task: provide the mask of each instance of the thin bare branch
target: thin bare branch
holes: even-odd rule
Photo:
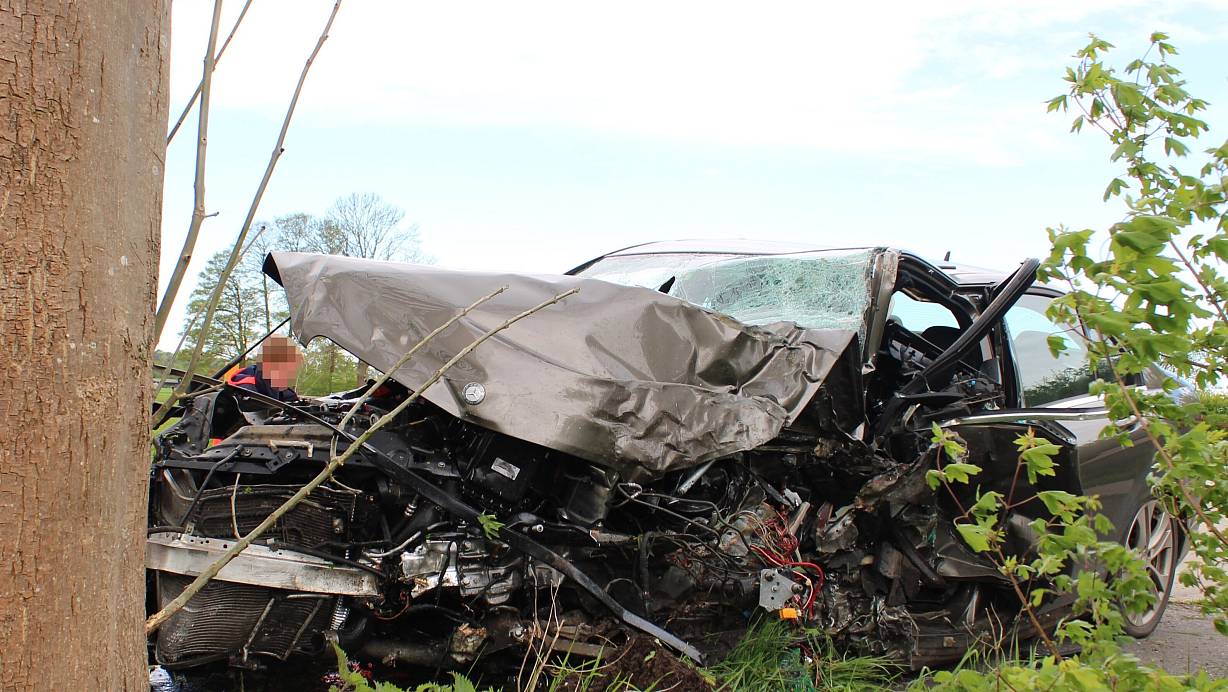
[[[260,184],[254,196],[241,229],[234,243],[228,263],[220,275],[205,312],[200,332],[192,357],[186,370],[189,374],[194,373],[200,358],[204,343],[204,336],[208,334],[217,305],[220,300],[224,286],[237,263],[240,250],[243,246],[262,198],[284,148],[287,132],[309,71],[328,36],[329,31],[341,6],[341,0],[337,0],[312,52],[305,63],[283,121],[281,129]],[[177,400],[183,396],[191,382],[191,376],[183,379],[177,388],[155,413],[155,420],[172,407]]]
[[[184,243],[156,313],[153,342],[158,343],[177,294],[192,258],[196,241],[205,215],[205,175],[207,142],[212,75],[214,70],[216,43],[222,8],[222,0],[215,0],[200,89],[200,101],[194,182],[194,202],[193,213]]]
[[[395,408],[383,416],[354,440],[341,455],[333,455],[322,471],[267,517],[255,528],[232,546],[203,572],[173,600],[146,621],[146,635],[155,631],[168,619],[182,608],[235,557],[249,546],[268,529],[313,491],[329,479],[335,471],[360,449],[373,435],[408,408],[426,391],[441,379],[444,374],[486,340],[521,320],[578,292],[579,288],[573,288],[518,314],[482,334],[441,366],[416,390]],[[431,332],[410,350],[415,350],[438,332]],[[351,414],[357,406],[357,402],[351,409]]]
[[[187,337],[203,312],[197,312],[185,328],[177,345],[158,378],[158,384],[154,390],[155,394],[169,383],[170,374],[177,358],[183,347]],[[239,258],[240,262],[268,227],[261,226],[257,233],[242,251]],[[155,423],[154,428],[162,422],[154,418]],[[265,330],[271,331],[271,328]]]
[[[179,117],[168,133],[166,143],[168,147],[175,135],[185,120],[195,102],[201,95],[204,84],[203,77],[196,89],[181,113]],[[246,0],[244,6],[221,47],[214,58],[214,69],[222,57],[244,18],[253,0]]]

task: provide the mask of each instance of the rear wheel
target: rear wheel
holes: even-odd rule
[[[1156,629],[1168,604],[1179,563],[1179,526],[1155,499],[1148,499],[1140,507],[1131,524],[1126,541],[1126,546],[1133,550],[1143,559],[1155,599],[1154,604],[1145,611],[1134,613],[1123,610],[1126,633],[1139,638],[1148,636]]]

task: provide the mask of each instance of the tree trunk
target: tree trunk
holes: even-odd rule
[[[117,0],[94,2],[0,0],[0,505],[0,690],[148,690],[143,632],[145,514],[149,452],[150,377],[167,108],[169,4],[161,0]]]
[[[365,385],[369,376],[369,367],[367,363],[361,360],[358,360],[355,370],[356,370],[355,387],[360,387]]]
[[[265,325],[265,333],[272,331],[272,322],[269,301],[269,296],[268,277],[261,271],[263,301]]]
[[[328,351],[327,370],[327,389],[326,393],[330,393],[334,392],[334,375],[336,367],[337,353],[337,347],[330,342],[327,346]]]

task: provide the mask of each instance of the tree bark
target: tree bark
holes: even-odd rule
[[[336,367],[337,353],[337,347],[330,342],[326,347],[328,349],[327,372],[327,393],[332,393],[335,391],[334,384],[334,375]]]
[[[150,373],[167,111],[169,4],[163,0],[72,2],[65,0],[0,0],[0,531],[0,689],[148,690],[143,630],[145,514],[149,452]]]

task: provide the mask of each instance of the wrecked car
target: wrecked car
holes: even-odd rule
[[[1150,612],[1130,615],[1130,633],[1146,636],[1160,620],[1185,540],[1180,527],[1152,500],[1145,479],[1152,462],[1147,446],[1124,447],[1098,436],[1106,415],[1087,387],[1094,377],[1077,336],[1055,357],[1046,340],[1067,331],[1044,316],[1057,292],[1035,284],[1035,259],[1008,276],[931,262],[891,248],[824,249],[743,242],[673,243],[641,245],[605,255],[560,276],[481,273],[332,256],[273,252],[264,271],[285,290],[295,337],[328,339],[385,373],[417,342],[500,284],[509,288],[442,332],[381,385],[288,404],[203,378],[175,424],[155,439],[147,558],[153,610],[170,602],[206,567],[317,474],[328,461],[487,329],[573,287],[580,290],[500,333],[463,358],[391,424],[374,434],[335,475],[279,520],[152,635],[153,659],[171,669],[216,662],[253,669],[331,652],[329,641],[367,659],[434,666],[518,664],[530,644],[590,656],[644,634],[696,660],[729,645],[756,612],[805,622],[850,651],[885,654],[912,668],[957,659],[968,647],[1015,626],[1019,599],[994,564],[968,547],[954,530],[955,504],[928,486],[934,423],[966,440],[981,486],[1024,497],[1046,488],[1099,496],[1120,540],[1146,556],[1159,599]],[[1017,478],[1015,438],[1029,430],[1061,446],[1054,476]],[[1010,551],[1026,556],[1035,538],[1027,525],[1046,511],[1039,501],[1012,506],[1006,521]],[[1048,626],[1070,610],[1070,598],[1056,597],[1039,611]],[[342,419],[364,393],[369,396],[342,428]]]

